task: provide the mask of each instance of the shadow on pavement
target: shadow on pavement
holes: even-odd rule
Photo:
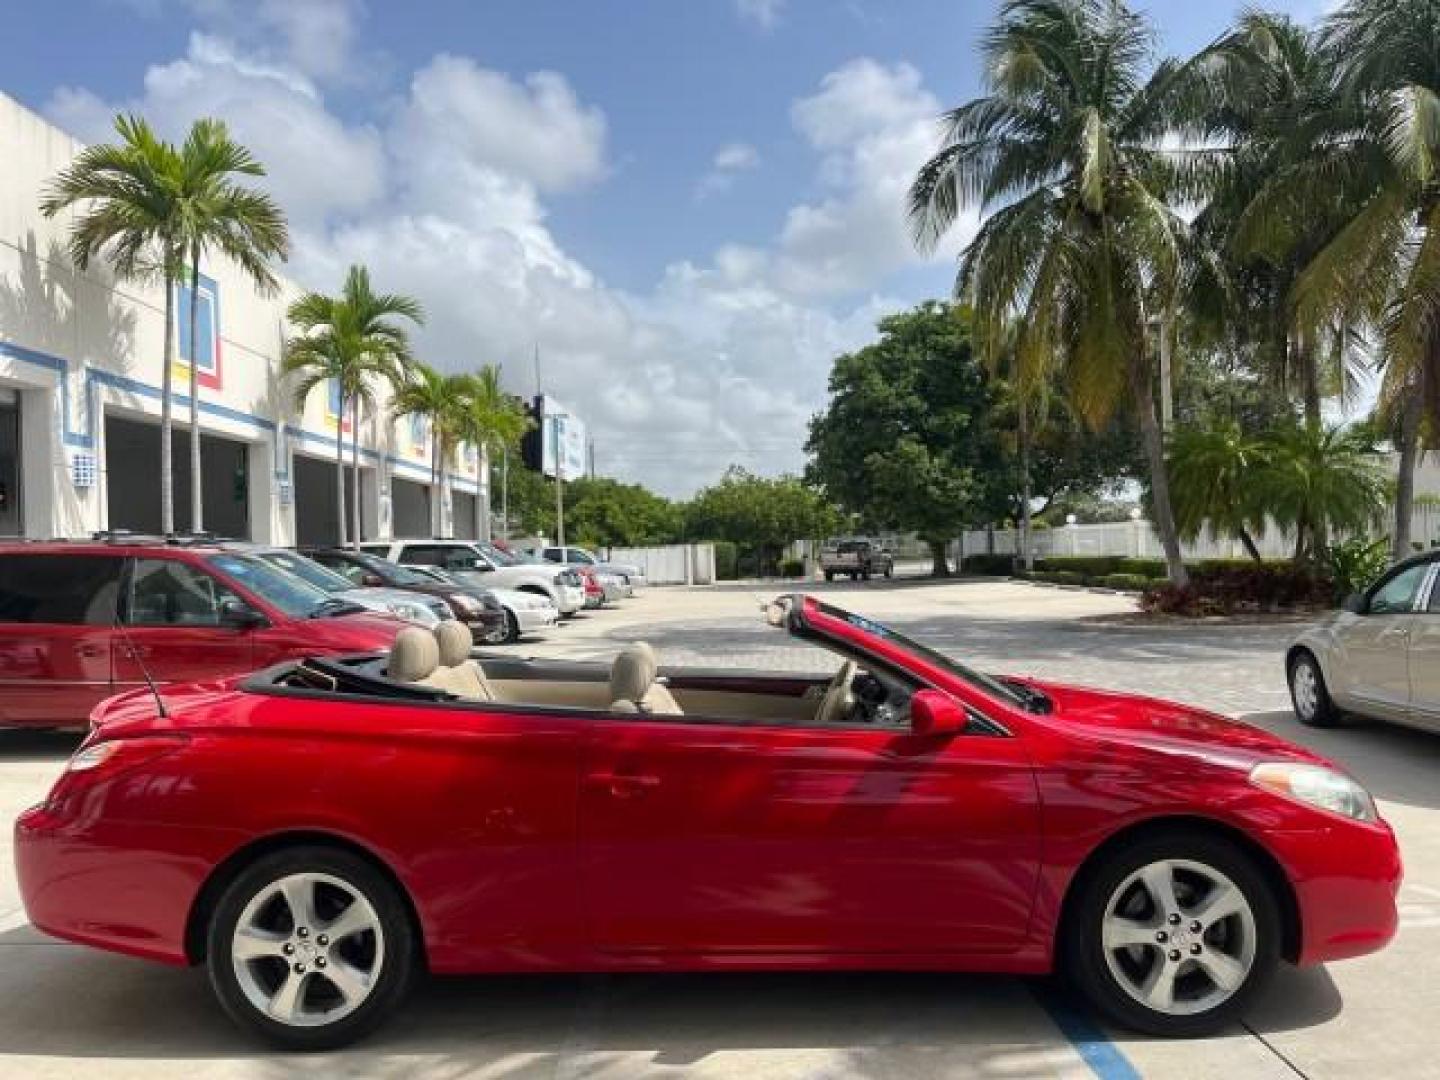
[[[1310,748],[1336,761],[1347,769],[1379,799],[1430,809],[1440,808],[1440,738],[1435,734],[1378,722],[1354,720],[1334,729],[1316,729],[1303,726],[1289,709],[1244,716],[1247,722]]]
[[[1075,1063],[1074,1052],[1021,979],[943,974],[506,976],[431,979],[421,986],[403,1013],[360,1048],[318,1057],[273,1056],[230,1024],[211,997],[203,971],[175,969],[44,942],[28,928],[0,936],[0,948],[44,951],[27,957],[23,986],[15,964],[0,965],[0,986],[11,1005],[0,1018],[0,1054],[45,1057],[199,1060],[262,1057],[258,1075],[290,1076],[313,1066],[328,1076],[353,1066],[401,1071],[401,1061],[432,1066],[436,1075],[553,1076],[563,1060],[580,1076],[614,1067],[629,1076],[664,1067],[691,1067],[731,1053],[753,1054],[751,1071],[793,1060],[802,1075],[891,1076],[945,1074],[964,1062],[978,1075],[1056,1075]]]
[[[1267,1034],[1300,1030],[1328,1022],[1341,1013],[1344,1003],[1339,990],[1327,969],[1323,966],[1301,969],[1282,963],[1268,989],[1255,1003],[1246,1017],[1247,1024],[1256,1031]]]

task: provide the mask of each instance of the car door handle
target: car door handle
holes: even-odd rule
[[[75,646],[75,654],[80,657],[85,658],[95,658],[101,656],[105,650],[101,646],[90,644],[80,644]]]
[[[1407,636],[1409,632],[1409,626],[1395,626],[1382,631],[1380,636],[1382,639],[1400,636]]]
[[[586,780],[590,785],[604,789],[615,798],[631,798],[642,794],[659,786],[660,780],[658,776],[644,774],[597,772],[589,775]]]
[[[122,654],[126,659],[136,660],[149,657],[153,651],[149,646],[137,646],[127,645],[123,647]]]

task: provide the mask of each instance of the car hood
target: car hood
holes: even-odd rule
[[[1141,695],[1110,692],[1027,679],[1023,681],[1050,696],[1055,709],[1044,718],[1068,736],[1123,743],[1152,750],[1160,754],[1185,757],[1245,770],[1262,761],[1297,760],[1334,767],[1329,760],[1258,727],[1198,708]]]
[[[407,626],[406,622],[390,615],[370,611],[302,620],[307,643],[315,645],[314,652],[370,652],[388,650],[399,631]]]

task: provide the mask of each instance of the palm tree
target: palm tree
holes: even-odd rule
[[[501,372],[498,365],[484,365],[478,372],[460,376],[460,407],[456,420],[458,439],[481,451],[480,466],[483,470],[490,451],[516,445],[530,425],[530,420],[523,406],[513,397],[505,393],[501,385]]]
[[[397,391],[391,403],[391,415],[396,419],[419,417],[426,422],[430,436],[432,498],[430,507],[432,535],[440,536],[443,526],[442,512],[448,475],[447,465],[461,439],[462,415],[465,408],[466,376],[441,374],[424,364],[417,364],[408,379]]]
[[[1061,369],[1077,413],[1098,428],[1126,401],[1138,421],[1148,465],[1154,516],[1173,583],[1186,582],[1167,480],[1146,331],[1151,318],[1175,309],[1188,229],[1166,202],[1202,193],[1223,154],[1209,149],[1161,150],[1161,140],[1175,129],[1196,74],[1187,66],[1167,60],[1145,76],[1154,37],[1148,23],[1119,0],[1010,0],[982,46],[988,94],[950,111],[944,118],[942,147],[920,170],[911,188],[908,211],[917,245],[931,251],[964,208],[976,206],[989,215],[961,257],[955,293],[974,304],[981,340],[995,341],[1008,320],[1019,319],[1016,364],[1029,384],[1048,384]]]
[[[164,353],[162,363],[160,472],[162,532],[173,533],[172,395],[175,342],[175,282],[183,266],[181,219],[176,180],[181,171],[178,152],[139,117],[120,115],[114,121],[119,143],[89,146],[47,186],[39,207],[48,218],[78,206],[69,237],[68,252],[77,272],[85,273],[94,257],[106,256],[118,280],[135,282],[162,280],[164,287]]]
[[[303,409],[311,390],[332,380],[338,390],[336,464],[338,539],[344,545],[346,538],[344,485],[344,420],[348,408],[352,426],[352,544],[358,547],[361,537],[358,450],[361,405],[374,406],[374,381],[382,379],[398,389],[404,385],[406,369],[413,363],[407,331],[393,320],[400,318],[420,325],[424,314],[418,301],[399,294],[375,294],[366,267],[351,265],[339,298],[311,292],[292,303],[287,317],[303,334],[287,342],[281,373],[300,377],[294,393],[297,409]]]
[[[1343,192],[1355,200],[1343,226],[1303,269],[1296,282],[1297,307],[1313,321],[1326,317],[1378,329],[1384,372],[1382,399],[1399,435],[1402,473],[1396,496],[1395,557],[1407,553],[1416,450],[1427,420],[1432,438],[1440,434],[1440,172],[1440,57],[1433,45],[1440,37],[1440,6],[1429,0],[1350,0],[1330,15],[1323,28],[1323,43],[1334,59],[1343,108],[1311,154],[1298,163],[1278,188],[1270,216],[1282,220],[1309,206],[1337,200]]]
[[[269,196],[237,184],[231,176],[261,177],[266,171],[247,149],[231,139],[224,123],[213,119],[196,120],[179,152],[174,197],[179,248],[188,262],[190,287],[189,356],[191,495],[191,529],[203,530],[203,500],[198,400],[199,396],[197,338],[200,262],[210,248],[234,261],[262,294],[272,294],[278,285],[269,262],[287,257],[289,240],[283,212]]]
[[[1263,451],[1265,463],[1255,479],[1255,499],[1268,510],[1279,525],[1296,530],[1295,562],[1315,561],[1324,554],[1336,532],[1368,530],[1384,508],[1388,492],[1378,452],[1370,432],[1362,427],[1323,426],[1297,423],[1268,434]]]
[[[1252,535],[1265,529],[1266,514],[1257,479],[1268,459],[1264,440],[1244,433],[1232,420],[1209,428],[1181,427],[1172,434],[1167,449],[1168,473],[1174,484],[1176,525],[1183,540],[1194,541],[1207,527],[1213,535],[1230,534],[1238,537],[1253,560],[1263,562]]]

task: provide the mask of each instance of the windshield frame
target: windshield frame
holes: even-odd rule
[[[252,554],[256,557],[333,595],[354,590],[358,587],[342,575],[298,553],[283,549],[242,553]],[[300,564],[297,569],[292,569],[281,560]]]
[[[223,579],[240,587],[245,593],[258,599],[271,609],[290,619],[299,619],[311,617],[328,602],[334,603],[335,597],[256,554],[224,551],[206,557],[204,561],[207,568],[219,574]]]

